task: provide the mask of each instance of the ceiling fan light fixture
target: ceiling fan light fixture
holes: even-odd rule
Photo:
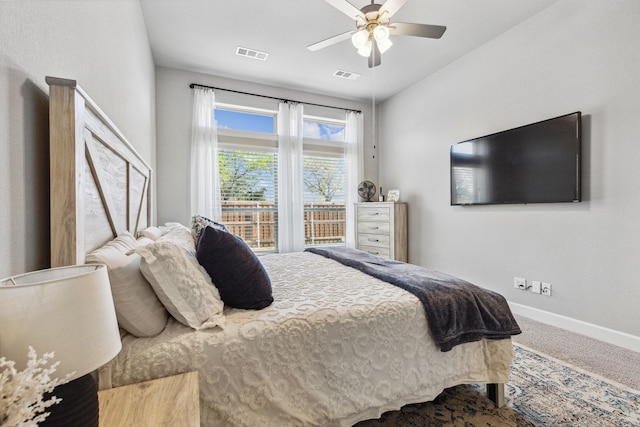
[[[372,32],[374,37],[378,43],[389,39],[390,32],[387,26],[385,25],[377,25],[373,30]]]
[[[361,49],[366,47],[368,43],[370,47],[369,34],[369,32],[365,29],[361,29],[352,35],[352,43],[357,49]]]
[[[377,42],[378,48],[381,54],[385,53],[393,44],[390,39],[383,39]]]
[[[350,0],[324,0],[328,3],[355,21],[356,29],[346,32],[307,46],[308,50],[315,51],[345,40],[350,38],[359,55],[369,58],[368,64],[370,69],[381,64],[380,55],[387,51],[393,44],[390,39],[390,35],[412,36],[426,38],[437,39],[441,38],[446,29],[446,26],[413,23],[392,23],[390,18],[404,5],[407,0],[385,0],[383,4],[378,4],[371,0],[371,4],[365,6],[359,9],[352,5]]]
[[[371,53],[372,49],[372,42],[368,39],[364,46],[358,48],[357,53],[362,56],[365,57],[369,57]]]

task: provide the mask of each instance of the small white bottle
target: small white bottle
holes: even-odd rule
[[[380,189],[378,199],[379,202],[384,202],[385,197],[384,196],[382,189],[382,187],[380,187]]]

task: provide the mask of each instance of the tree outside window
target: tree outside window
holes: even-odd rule
[[[219,156],[219,167],[221,194],[222,200],[262,201],[266,200],[267,185],[265,181],[271,177],[272,163],[271,157],[268,153],[252,152],[237,150],[223,150]]]

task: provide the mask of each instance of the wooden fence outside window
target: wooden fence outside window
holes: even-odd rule
[[[254,250],[275,250],[277,215],[277,210],[274,202],[264,201],[222,201],[222,222],[230,232],[241,238]],[[337,244],[345,242],[345,206],[343,202],[304,202],[305,245]]]

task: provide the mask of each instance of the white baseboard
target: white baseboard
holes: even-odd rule
[[[512,302],[508,302],[513,313],[519,315],[550,325],[577,333],[605,342],[634,351],[640,352],[640,337],[600,326],[535,308]]]

